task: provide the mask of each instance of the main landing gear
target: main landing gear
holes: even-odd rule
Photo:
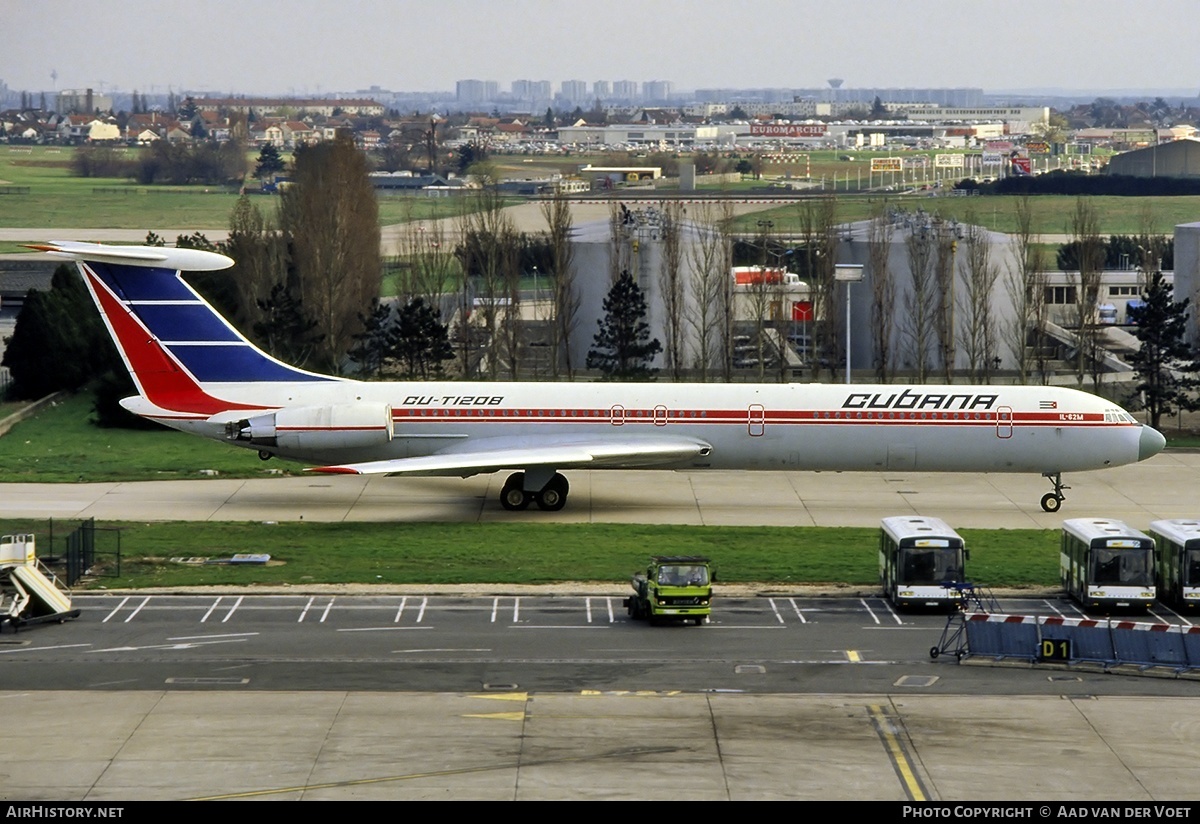
[[[1060,509],[1062,501],[1066,498],[1062,491],[1071,488],[1062,484],[1061,473],[1057,472],[1046,472],[1041,475],[1051,481],[1054,487],[1054,491],[1046,494],[1041,499],[1041,506],[1044,511],[1050,513],[1056,512]]]
[[[510,511],[518,511],[526,509],[530,503],[536,503],[537,507],[544,511],[559,511],[565,506],[568,495],[569,485],[566,478],[560,473],[552,471],[547,478],[545,472],[520,472],[510,475],[502,488],[500,495],[500,502],[503,508]],[[545,477],[539,488],[538,482]]]

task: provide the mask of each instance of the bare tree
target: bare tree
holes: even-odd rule
[[[729,339],[731,324],[730,308],[732,300],[731,252],[727,229],[722,228],[730,219],[728,202],[722,202],[723,213],[707,203],[694,208],[692,225],[695,241],[689,246],[693,275],[690,282],[691,306],[688,322],[694,331],[695,348],[693,363],[701,381],[707,381],[718,362],[728,363]]]
[[[927,231],[913,230],[905,240],[912,287],[905,297],[906,311],[905,332],[910,344],[910,353],[917,383],[924,383],[928,376],[930,354],[934,337],[933,320],[936,307],[936,293],[933,269],[934,242]]]
[[[469,311],[471,323],[478,328],[484,349],[484,364],[488,378],[495,381],[499,374],[502,356],[507,348],[500,329],[503,314],[519,312],[519,292],[511,287],[514,263],[512,245],[519,242],[518,235],[509,216],[503,210],[504,204],[495,187],[485,184],[474,196],[474,209],[459,215],[461,242],[456,251],[465,278],[473,283],[475,296]]]
[[[872,288],[871,309],[875,375],[880,382],[889,383],[894,373],[892,342],[894,333],[896,310],[896,292],[895,281],[890,269],[890,257],[894,231],[893,226],[880,209],[876,211],[869,224],[867,254]]]
[[[229,319],[241,329],[251,329],[265,321],[265,313],[261,307],[267,303],[273,287],[286,280],[286,248],[278,231],[272,228],[256,206],[245,196],[241,196],[230,217],[230,229],[228,237],[221,250],[236,262],[229,275],[238,293],[237,314]]]
[[[968,214],[963,243],[965,250],[959,269],[962,286],[960,297],[960,335],[967,360],[971,382],[990,383],[997,343],[997,326],[992,304],[992,293],[1000,272],[991,259],[991,242],[987,231],[975,223],[972,215]]]
[[[461,269],[455,257],[453,246],[448,240],[445,224],[441,221],[431,220],[427,221],[409,221],[401,239],[401,257],[396,268],[401,273],[396,283],[397,296],[405,299],[422,297],[428,306],[441,307],[443,298],[453,290]]]
[[[935,276],[936,300],[934,316],[934,326],[937,338],[938,354],[945,381],[950,384],[953,380],[957,356],[957,332],[955,319],[956,301],[955,291],[956,273],[955,259],[957,250],[957,223],[949,225],[940,220],[934,220],[931,231],[936,239],[934,268]]]
[[[1005,287],[1013,312],[1011,320],[1004,324],[1002,334],[1012,355],[1019,384],[1026,384],[1035,366],[1044,384],[1047,379],[1045,351],[1041,341],[1046,317],[1046,283],[1044,253],[1033,230],[1033,214],[1029,195],[1018,197],[1015,204],[1016,230],[1011,234],[1015,261],[1006,268]],[[1033,346],[1031,360],[1031,342]]]
[[[322,335],[318,358],[329,370],[340,371],[342,360],[363,328],[363,317],[380,294],[382,278],[378,205],[370,180],[368,162],[348,133],[339,133],[335,140],[297,148],[293,185],[282,191],[279,222],[289,247],[297,294]]]
[[[1139,250],[1139,290],[1144,294],[1149,287],[1154,273],[1161,271],[1163,258],[1167,243],[1166,237],[1160,233],[1155,232],[1155,221],[1152,203],[1147,202],[1142,205],[1140,220],[1140,229],[1137,239]]]
[[[684,208],[681,203],[671,202],[664,207],[659,233],[663,246],[659,277],[659,289],[664,311],[665,365],[675,382],[682,379],[686,361],[683,338],[684,322],[683,312],[685,295],[682,272],[683,258],[682,236]]]
[[[834,377],[835,363],[841,361],[839,325],[834,274],[839,240],[836,225],[836,199],[830,197],[800,202],[798,215],[803,247],[801,258],[810,283],[814,322],[812,373],[814,379],[819,378],[822,361],[828,364],[830,377]]]
[[[1102,362],[1099,339],[1100,331],[1097,321],[1102,272],[1105,259],[1104,243],[1099,231],[1099,219],[1092,201],[1079,196],[1072,214],[1070,232],[1072,240],[1078,244],[1079,264],[1075,294],[1075,313],[1078,347],[1076,363],[1077,383],[1082,386],[1085,376],[1091,374],[1095,390],[1099,389],[1102,371]]]
[[[553,317],[551,325],[552,374],[558,378],[561,366],[569,380],[573,380],[576,366],[571,359],[571,342],[577,326],[581,301],[575,281],[571,236],[573,220],[568,199],[564,191],[558,189],[552,198],[542,202],[542,214],[547,221],[552,270],[549,274],[553,281]]]

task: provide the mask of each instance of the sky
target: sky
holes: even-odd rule
[[[46,91],[79,88],[151,92],[202,90],[264,95],[317,95],[378,87],[395,91],[451,91],[459,79],[495,80],[505,92],[513,79],[551,80],[556,92],[562,80],[670,80],[675,88],[824,87],[828,78],[843,78],[845,87],[977,87],[989,92],[1025,89],[1200,92],[1195,35],[1200,29],[1200,2],[1193,0],[823,0],[249,0],[0,0],[0,78],[11,90]]]

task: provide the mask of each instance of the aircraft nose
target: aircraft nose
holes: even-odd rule
[[[1139,440],[1139,449],[1138,460],[1143,461],[1157,454],[1162,451],[1166,444],[1165,437],[1155,429],[1147,425],[1143,425]]]

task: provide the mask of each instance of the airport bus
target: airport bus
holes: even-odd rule
[[[908,516],[882,518],[879,549],[880,580],[886,598],[899,607],[955,608],[961,600],[959,591],[949,585],[963,582],[967,552],[963,539],[943,521],[935,518]]]
[[[1060,578],[1063,589],[1084,606],[1105,609],[1149,608],[1155,599],[1154,562],[1154,540],[1147,535],[1116,520],[1096,518],[1065,519],[1062,527],[1060,553]]]
[[[1200,520],[1192,519],[1156,520],[1150,524],[1149,533],[1155,542],[1155,577],[1158,597],[1181,608],[1194,610],[1200,608]]]

